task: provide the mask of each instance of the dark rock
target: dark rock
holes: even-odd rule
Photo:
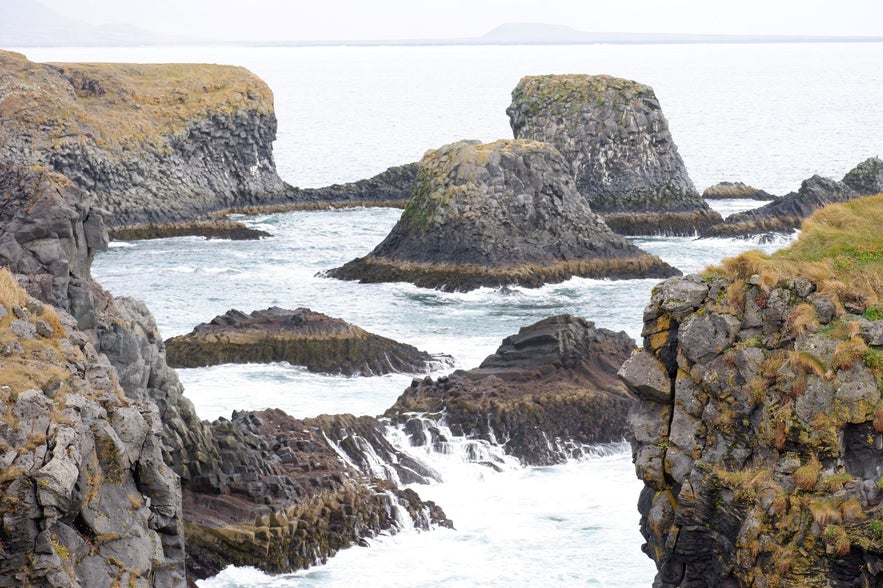
[[[764,191],[745,184],[741,182],[729,182],[725,181],[706,188],[702,195],[702,199],[748,199],[764,201],[776,200],[776,196],[770,194]]]
[[[624,278],[676,275],[678,271],[612,233],[576,193],[567,165],[555,149],[544,143],[516,140],[491,143],[458,142],[427,153],[421,162],[414,197],[389,235],[368,255],[327,273],[333,277],[371,282],[410,281],[420,286],[460,290],[516,284],[531,287],[565,280],[574,276]]]
[[[610,228],[621,234],[660,234],[693,235],[720,221],[720,215],[711,210],[695,189],[674,143],[665,118],[652,88],[633,81],[606,76],[572,75],[548,75],[523,77],[512,93],[512,102],[507,111],[515,137],[548,142],[556,146],[571,166],[577,189],[587,200],[594,212],[601,215]]]
[[[594,324],[568,314],[545,319],[520,330],[518,334],[506,338],[496,352],[484,360],[479,368],[455,372],[446,378],[415,380],[384,415],[404,424],[411,419],[410,413],[417,412],[438,415],[443,412],[446,424],[468,436],[493,442],[505,438],[505,451],[526,463],[536,465],[558,463],[573,457],[573,451],[583,445],[621,441],[626,435],[626,413],[633,400],[615,374],[634,348],[634,343],[626,334],[595,328]]]
[[[351,183],[334,185],[318,188],[296,188],[292,194],[293,205],[320,205],[375,206],[379,205],[404,207],[413,195],[416,182],[418,163],[414,162],[405,165],[392,167],[373,177]]]
[[[137,240],[167,238],[185,236],[197,236],[209,239],[254,240],[273,236],[269,233],[262,230],[251,228],[242,223],[226,220],[207,220],[178,223],[152,224],[146,224],[127,227],[115,227],[109,231],[110,237],[115,240]]]
[[[804,219],[816,210],[829,204],[847,201],[860,195],[844,183],[816,175],[803,182],[798,192],[793,192],[758,208],[731,215],[722,223],[708,228],[702,233],[702,237],[742,237],[765,233],[780,233],[789,234],[800,227]]]
[[[198,367],[228,363],[265,363],[285,361],[293,365],[304,366],[311,371],[352,375],[373,375],[402,372],[426,372],[445,364],[444,358],[436,358],[409,345],[376,335],[341,320],[303,308],[289,310],[273,307],[246,315],[240,311],[232,310],[194,328],[193,332],[166,340],[167,360],[172,367]]]
[[[876,157],[872,157],[861,163],[847,173],[841,181],[858,194],[863,196],[868,195],[874,195],[883,192],[883,161]]]

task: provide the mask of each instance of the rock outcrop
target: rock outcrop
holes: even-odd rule
[[[879,307],[868,307],[872,296],[879,300],[879,278],[866,274],[878,290],[865,294],[823,270],[824,259],[798,266],[799,254],[793,249],[782,254],[780,268],[815,278],[783,274],[748,254],[727,263],[736,274],[727,278],[714,274],[669,279],[656,287],[644,314],[643,349],[625,362],[620,374],[639,400],[629,414],[636,472],[645,485],[638,502],[645,553],[655,561],[659,571],[653,586],[879,586],[883,580],[883,485],[883,399],[883,326]],[[845,244],[842,256],[853,255],[856,271],[879,272],[880,238],[869,257]],[[844,233],[860,232],[873,239],[874,228],[863,232],[852,217],[843,223]],[[881,202],[878,197],[875,216],[866,226],[879,227]],[[823,245],[834,245],[824,231],[818,231]]]
[[[91,256],[108,242],[101,216],[69,181],[59,176],[3,164],[0,168],[0,264],[6,268],[0,272],[0,383],[0,443],[2,450],[0,493],[2,559],[0,563],[0,585],[79,585],[184,586],[185,578],[183,523],[179,478],[163,460],[163,424],[154,402],[125,394],[116,370],[105,355],[97,352],[101,291],[89,279]],[[38,300],[29,298],[13,281],[9,268]]]
[[[742,237],[770,233],[790,233],[799,228],[804,220],[817,210],[829,204],[847,201],[859,197],[877,194],[883,192],[883,161],[877,158],[869,158],[848,172],[840,182],[816,175],[804,181],[798,191],[781,197],[761,207],[729,216],[723,223],[708,228],[702,233],[702,237]]]
[[[522,140],[511,140],[485,144],[465,140],[426,153],[420,164],[414,197],[389,235],[370,254],[328,272],[331,277],[372,282],[409,281],[419,286],[464,291],[483,286],[495,287],[510,284],[535,287],[551,282],[560,282],[574,276],[618,278],[669,276],[679,272],[611,232],[576,192],[568,165],[557,150],[549,144]]]
[[[4,558],[0,584],[65,585],[65,578],[86,585],[185,586],[185,539],[208,526],[214,539],[198,538],[197,558],[186,560],[186,573],[192,580],[226,560],[282,572],[315,562],[391,524],[400,525],[394,508],[402,508],[421,525],[430,520],[445,523],[441,511],[409,491],[398,491],[371,470],[358,474],[341,452],[337,470],[327,474],[338,485],[323,483],[300,504],[299,483],[281,465],[272,440],[255,438],[256,432],[238,425],[202,423],[173,371],[166,363],[164,346],[152,315],[141,301],[111,297],[91,279],[89,267],[94,253],[108,244],[102,212],[90,197],[61,175],[6,163],[0,164],[0,264],[10,269],[32,296],[59,309],[60,327],[33,303],[19,302],[4,310],[16,316],[9,325],[17,339],[3,335],[2,352],[13,359],[0,361],[0,370],[13,369],[18,388],[0,389],[0,396],[13,417],[19,412],[29,420],[2,419],[0,430],[6,446],[1,453],[9,478],[0,482]],[[201,510],[181,510],[219,496],[236,496],[235,506],[209,520]],[[317,439],[346,439],[348,420],[332,421]],[[258,512],[281,521],[290,512],[304,517],[286,522],[286,532],[253,516]],[[273,545],[273,559],[254,545]],[[383,455],[384,448],[375,443],[372,454]],[[273,541],[261,544],[265,532],[272,534]],[[368,426],[357,422],[356,431],[368,431]]]
[[[173,367],[193,368],[226,363],[255,363],[284,362],[305,367],[310,371],[365,376],[392,373],[426,373],[434,367],[440,368],[444,365],[443,358],[436,358],[409,345],[370,333],[345,321],[303,308],[291,310],[273,307],[248,314],[232,310],[196,327],[188,334],[171,338],[166,341],[167,362]]]
[[[479,367],[468,371],[458,370],[434,381],[430,378],[414,380],[384,416],[404,425],[414,443],[442,443],[431,422],[445,424],[456,434],[501,444],[507,453],[530,465],[559,463],[580,455],[586,445],[621,441],[627,434],[626,415],[634,400],[616,376],[617,371],[635,348],[634,341],[624,333],[595,328],[593,323],[568,315],[558,315],[523,328],[515,335],[506,338],[496,352],[485,359]],[[423,415],[431,421],[428,427]]]
[[[271,90],[258,78],[243,68],[216,65],[80,64],[39,64],[28,61],[23,55],[3,51],[0,60],[0,156],[25,165],[38,165],[67,176],[76,186],[97,198],[100,205],[109,211],[108,224],[112,226],[188,221],[210,212],[238,205],[269,203],[286,199],[291,189],[277,177],[272,151],[276,129]]]
[[[692,235],[701,232],[705,227],[721,222],[720,215],[711,210],[695,189],[675,145],[653,88],[633,81],[602,75],[545,75],[523,77],[512,93],[512,103],[507,109],[514,137],[552,143],[562,153],[570,165],[578,190],[587,200],[593,211],[601,216],[611,229],[620,234],[647,235],[659,234]]]
[[[764,191],[745,184],[741,182],[730,182],[724,181],[709,187],[704,190],[702,194],[702,199],[748,199],[764,201],[776,200],[776,196],[770,194]]]

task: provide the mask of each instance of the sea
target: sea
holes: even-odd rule
[[[274,148],[279,175],[294,186],[315,187],[370,177],[392,166],[419,160],[425,151],[463,138],[487,141],[512,137],[505,112],[513,88],[523,75],[562,73],[606,74],[638,80],[654,87],[681,155],[698,190],[723,180],[741,181],[778,195],[799,189],[801,181],[815,174],[839,179],[863,159],[883,154],[883,44],[825,43],[817,44],[696,44],[674,45],[210,47],[19,48],[33,61],[204,62],[243,65],[264,79],[274,91],[279,128]],[[93,262],[93,276],[111,293],[145,300],[165,337],[182,334],[232,307],[247,312],[272,306],[310,308],[428,351],[453,355],[458,369],[474,368],[509,335],[546,316],[568,312],[640,340],[641,314],[656,280],[572,280],[539,288],[446,293],[405,284],[360,284],[324,278],[322,272],[369,252],[399,219],[399,209],[353,208],[242,217],[243,221],[274,236],[253,243],[183,238],[114,243]],[[410,446],[400,431],[388,428],[389,439],[437,468],[444,481],[414,489],[442,506],[456,528],[419,532],[406,525],[396,534],[383,534],[307,570],[272,577],[253,568],[231,567],[198,584],[203,588],[563,586],[646,587],[652,583],[655,566],[642,552],[637,501],[640,490],[626,442],[596,447],[587,457],[552,467],[524,467],[494,446],[483,447],[502,465],[497,472],[470,460],[469,440],[458,439],[450,453],[434,454]],[[313,374],[285,363],[178,370],[201,419],[212,420],[240,409],[280,408],[299,418],[326,413],[381,414],[408,385],[413,376],[349,377]],[[774,251],[794,238],[793,234],[768,243],[736,239],[632,238],[637,243],[688,274],[750,248]],[[725,215],[761,204],[752,200],[710,203]]]

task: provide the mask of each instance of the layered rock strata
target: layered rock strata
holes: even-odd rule
[[[777,279],[763,273],[739,281],[693,276],[669,279],[655,288],[644,314],[643,349],[627,361],[619,373],[639,400],[629,414],[636,472],[645,485],[639,500],[644,552],[656,562],[658,572],[653,586],[876,586],[883,582],[883,513],[881,507],[883,404],[881,397],[883,322],[845,313],[835,293],[805,278]],[[858,299],[846,303],[857,313],[865,310]]]
[[[728,182],[724,181],[707,188],[702,193],[702,199],[748,199],[764,201],[774,200],[777,197],[764,191],[745,184],[741,182]]]
[[[585,197],[594,212],[600,215],[611,229],[620,234],[643,235],[661,234],[690,235],[701,232],[705,227],[721,222],[720,215],[711,210],[695,189],[673,140],[658,100],[651,87],[633,81],[602,75],[546,75],[523,77],[512,93],[512,103],[506,110],[515,137],[551,143],[562,153],[570,165],[579,193]]]
[[[310,371],[365,376],[389,373],[425,373],[433,367],[442,367],[442,358],[436,358],[409,345],[370,333],[345,321],[303,308],[291,310],[273,307],[248,314],[235,310],[231,310],[207,323],[200,324],[190,333],[166,340],[167,360],[172,367],[192,368],[227,363],[256,363],[283,362],[305,367]]]
[[[28,165],[38,165],[66,176],[78,187],[94,196],[109,213],[108,224],[114,226],[188,221],[212,211],[248,204],[267,203],[285,199],[291,189],[277,177],[272,151],[276,128],[271,91],[261,80],[243,68],[213,65],[83,64],[37,64],[16,53],[0,52],[0,149],[0,156]]]
[[[816,175],[804,181],[798,191],[781,197],[761,207],[729,216],[722,224],[709,227],[702,233],[703,237],[743,237],[760,234],[777,233],[787,234],[799,229],[803,221],[815,211],[829,204],[847,201],[859,197],[877,194],[883,192],[883,161],[877,158],[869,158],[848,172],[840,182]]]
[[[419,286],[464,291],[483,286],[493,287],[511,284],[533,287],[574,277],[632,278],[675,275],[678,271],[614,234],[592,211],[576,191],[566,161],[550,144],[520,140],[485,144],[465,140],[426,153],[420,164],[414,197],[389,235],[370,254],[328,272],[331,277],[369,282],[409,281]]]
[[[506,338],[496,352],[485,359],[479,367],[468,371],[458,370],[434,381],[430,378],[415,380],[384,415],[397,423],[404,424],[414,443],[437,443],[447,441],[422,417],[447,425],[456,434],[501,444],[507,453],[530,465],[554,464],[581,455],[586,445],[622,441],[627,435],[626,415],[634,400],[616,376],[617,371],[635,348],[634,341],[625,334],[597,328],[590,322],[568,315],[558,315],[523,328],[515,335]]]
[[[412,492],[394,490],[391,480],[420,478],[417,466],[381,476],[369,459],[346,457],[361,447],[369,455],[383,455],[386,450],[362,422],[328,419],[327,430],[310,438],[306,452],[322,440],[326,448],[344,445],[334,471],[329,459],[327,475],[309,495],[294,470],[311,468],[305,457],[293,471],[286,469],[272,439],[260,437],[255,424],[205,423],[198,418],[175,373],[166,363],[164,346],[153,317],[141,301],[111,297],[91,279],[89,268],[95,251],[107,246],[107,233],[100,208],[71,182],[59,175],[2,162],[0,166],[0,260],[41,303],[57,307],[63,329],[29,301],[14,303],[10,327],[19,340],[3,340],[3,353],[30,361],[3,360],[2,370],[12,369],[22,388],[0,389],[0,396],[13,416],[19,411],[29,422],[4,419],[1,432],[8,447],[2,454],[14,475],[0,482],[4,554],[2,577],[18,587],[24,578],[32,584],[65,585],[65,579],[85,585],[185,586],[185,537],[199,533],[193,559],[186,560],[188,576],[201,578],[226,560],[282,572],[320,561],[340,548],[398,522],[394,508],[402,508],[421,525],[430,520],[444,523],[443,514]],[[194,507],[219,496],[233,496],[235,507],[210,516]],[[254,514],[287,521],[284,531]],[[274,549],[271,559],[255,544]],[[388,460],[407,464],[403,456]]]

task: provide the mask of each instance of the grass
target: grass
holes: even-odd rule
[[[273,96],[265,83],[244,68],[202,64],[74,64],[58,63],[49,65],[30,62],[20,54],[0,51],[0,63],[10,87],[0,105],[0,121],[18,120],[21,126],[31,129],[40,127],[51,142],[69,142],[72,136],[118,153],[135,148],[140,143],[162,144],[168,136],[182,135],[191,120],[215,114],[230,115],[244,109],[267,113],[272,112]]]
[[[753,275],[761,276],[761,290],[766,291],[790,279],[800,277],[808,279],[815,284],[818,292],[831,298],[841,313],[846,303],[859,302],[869,309],[879,308],[883,292],[883,231],[878,230],[883,224],[883,194],[825,207],[804,221],[800,236],[791,246],[769,255],[753,250],[723,261],[723,265],[706,270],[709,275],[721,275],[731,280],[747,280]],[[878,316],[880,310],[870,310],[872,316]],[[812,324],[806,317],[799,322]]]

